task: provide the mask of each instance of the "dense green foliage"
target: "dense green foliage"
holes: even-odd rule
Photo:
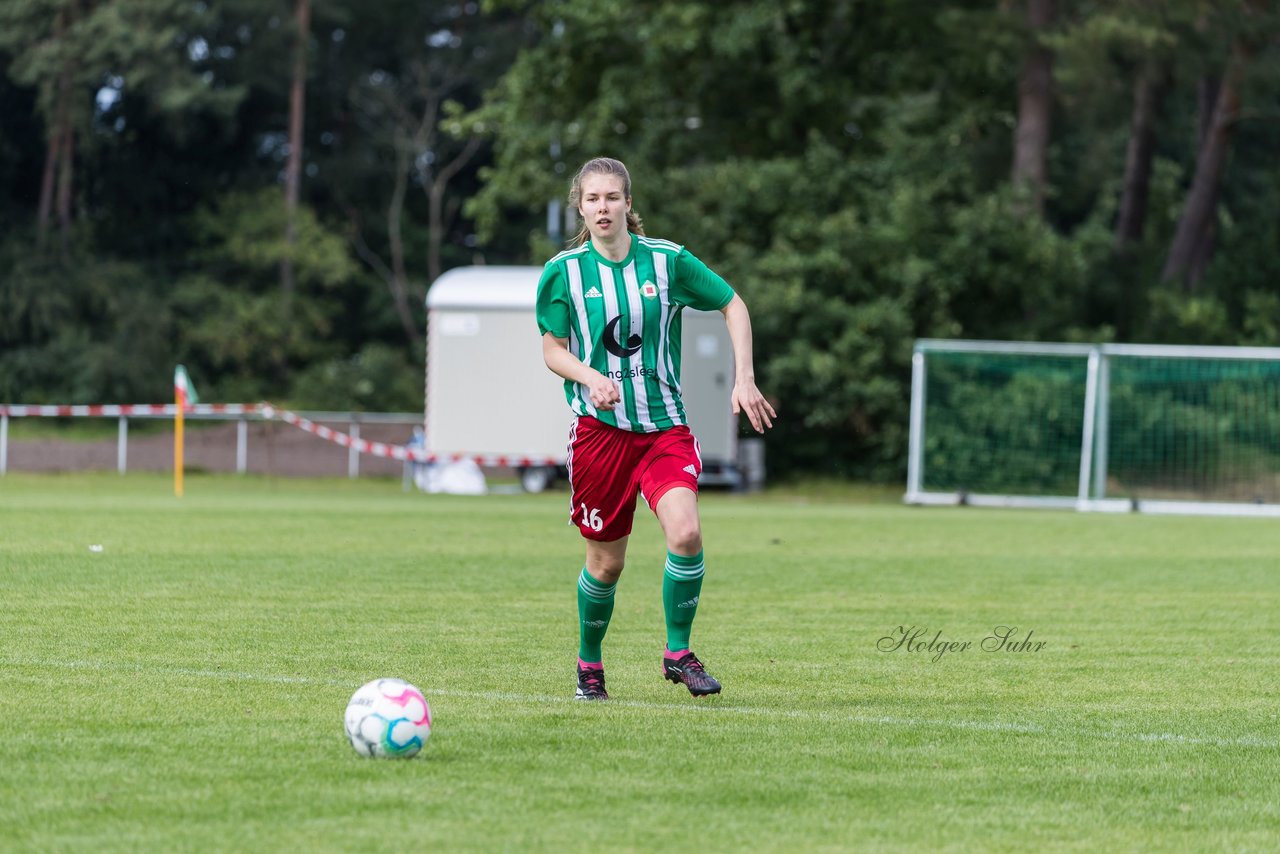
[[[1271,345],[1280,333],[1280,62],[1273,5],[1249,0],[1098,3],[1063,0],[1048,31],[1030,33],[1023,3],[663,0],[618,5],[578,0],[493,0],[485,5],[315,0],[310,33],[302,216],[294,249],[282,240],[292,3],[175,0],[11,0],[0,14],[0,187],[0,384],[0,399],[28,402],[163,399],[171,362],[185,361],[207,399],[274,398],[327,407],[419,408],[422,300],[433,269],[478,261],[538,263],[558,248],[546,234],[546,210],[582,159],[604,153],[627,161],[649,233],[683,242],[742,291],[755,318],[758,381],[782,411],[768,451],[773,472],[815,469],[896,478],[903,468],[910,347],[915,336]],[[1240,56],[1241,105],[1208,232],[1212,261],[1197,275],[1160,279],[1194,177],[1207,113],[1196,97]],[[1044,215],[1029,214],[1023,189],[1009,184],[1021,60],[1033,42],[1054,52],[1053,117]],[[1161,81],[1144,218],[1136,239],[1116,238],[1137,82],[1146,74]],[[64,74],[72,87],[75,183],[69,224],[36,227],[43,164]],[[299,266],[297,293],[283,293],[276,272],[287,255]],[[434,211],[428,189],[457,161]],[[79,23],[59,33],[58,10],[81,9]]]
[[[1264,519],[1189,519],[914,508],[856,503],[847,489],[824,503],[795,496],[706,496],[707,576],[692,642],[726,690],[699,703],[660,678],[662,541],[654,522],[639,519],[605,650],[612,699],[603,705],[572,701],[576,635],[572,593],[582,554],[578,534],[561,524],[562,496],[445,497],[401,493],[395,481],[273,481],[195,476],[178,503],[165,476],[10,476],[0,496],[0,680],[0,849],[15,851],[671,851],[675,822],[692,820],[714,851],[1269,850],[1279,832],[1274,655],[1263,639],[1280,632],[1279,527]],[[416,683],[431,701],[435,731],[420,757],[404,762],[360,759],[343,740],[340,717],[349,696],[363,681],[392,674]],[[984,651],[977,644],[1005,624],[1043,649]],[[914,651],[877,645],[901,626],[926,630]],[[968,650],[920,650],[938,634]]]
[[[1239,252],[1274,270],[1280,208],[1257,203],[1276,186],[1277,124],[1258,120],[1240,122],[1239,151],[1222,202],[1218,260],[1192,294],[1181,283],[1159,284],[1156,278],[1194,165],[1195,74],[1220,63],[1226,47],[1224,30],[1194,40],[1184,3],[1119,8],[1073,2],[1059,25],[1060,130],[1050,151],[1052,184],[1045,219],[1026,216],[1008,177],[1018,64],[1025,40],[1019,16],[977,2],[944,4],[739,3],[730,17],[714,2],[651,3],[640,27],[633,8],[605,14],[584,0],[540,6],[547,36],[509,71],[488,112],[497,134],[497,168],[473,205],[482,223],[499,220],[513,197],[534,201],[554,193],[579,160],[597,152],[617,154],[632,166],[637,206],[657,234],[682,241],[741,287],[756,318],[762,385],[785,409],[769,451],[775,464],[871,473],[899,472],[904,453],[909,352],[916,336],[1253,343],[1277,322],[1276,279],[1243,274],[1233,259]],[[1177,53],[1180,85],[1161,124],[1145,240],[1121,253],[1113,249],[1111,230],[1124,163],[1132,56],[1147,41]],[[1278,108],[1274,49],[1255,65],[1249,97],[1261,116]],[[554,176],[546,167],[549,149],[559,151]],[[1222,28],[1235,6],[1222,3]]]
[[[387,213],[395,182],[395,158],[387,152],[401,125],[480,103],[481,92],[495,81],[521,27],[513,15],[482,18],[474,7],[315,0],[309,44],[304,190],[295,247],[286,245],[282,188],[293,30],[290,3],[114,0],[93,4],[54,0],[18,0],[0,9],[0,104],[13,119],[0,128],[0,172],[10,193],[0,196],[0,400],[30,402],[158,401],[169,397],[172,363],[187,363],[204,400],[276,399],[325,408],[421,409],[421,335],[405,336],[382,272],[390,263]],[[75,200],[70,228],[39,232],[36,215],[59,68],[69,63],[74,72]],[[406,297],[421,329],[426,280],[426,196],[416,183],[402,205]],[[472,261],[468,227],[454,213],[475,183],[474,167],[449,187],[442,256],[448,266]],[[450,158],[464,142],[436,133],[421,158]],[[295,293],[283,293],[278,270],[287,256],[297,268]],[[78,23],[60,33],[59,12],[80,14]]]

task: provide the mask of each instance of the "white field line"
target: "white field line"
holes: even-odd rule
[[[665,703],[609,699],[607,706],[696,714],[734,714],[776,719],[806,720],[837,723],[875,724],[903,728],[931,728],[988,732],[1004,732],[1035,735],[1070,736],[1123,742],[1267,748],[1280,748],[1280,739],[1256,736],[1224,737],[1204,737],[1167,733],[1149,733],[1059,728],[1016,722],[935,719],[905,716],[849,714],[811,710],[726,705],[717,699],[680,703]],[[229,670],[175,667],[137,663],[7,657],[0,659],[0,667],[34,667],[55,669],[129,672],[276,684],[294,684],[351,687],[351,679],[341,679],[263,674]],[[576,702],[569,696],[530,694],[502,691],[472,691],[444,688],[430,688],[427,695],[533,704],[563,704]]]

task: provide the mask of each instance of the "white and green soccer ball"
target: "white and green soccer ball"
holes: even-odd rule
[[[431,712],[426,699],[420,690],[406,681],[393,678],[384,678],[369,682],[356,691],[349,701],[344,717],[345,732],[353,748],[362,756],[408,758],[417,754],[424,746],[431,732]]]

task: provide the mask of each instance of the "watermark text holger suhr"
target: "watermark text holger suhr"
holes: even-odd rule
[[[942,630],[931,633],[927,627],[907,626],[899,625],[891,633],[877,640],[876,647],[880,652],[901,652],[923,654],[929,657],[932,662],[937,662],[949,653],[961,654],[975,648],[975,643],[970,640],[957,640],[944,638]],[[1016,653],[1039,652],[1048,644],[1043,641],[1033,641],[1034,630],[1029,630],[1022,634],[1017,626],[1002,626],[997,627],[976,643],[976,650],[988,653]]]

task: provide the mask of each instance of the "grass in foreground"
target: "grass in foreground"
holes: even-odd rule
[[[901,507],[710,495],[703,498],[708,570],[693,646],[726,686],[724,695],[700,703],[660,679],[662,543],[652,518],[639,518],[606,649],[611,702],[573,703],[574,585],[582,550],[575,531],[562,524],[566,494],[458,498],[401,494],[396,483],[191,477],[179,502],[162,476],[7,476],[0,488],[0,849],[185,850],[546,850],[707,848],[713,850],[885,849],[1270,850],[1280,828],[1275,638],[1280,628],[1279,530],[1269,520],[1130,517]],[[340,734],[346,698],[368,678],[395,675],[416,683],[431,699],[437,729],[419,759],[385,763],[358,758]],[[942,653],[893,647],[900,628],[973,646]],[[1001,625],[1045,647],[984,652],[979,645]]]

